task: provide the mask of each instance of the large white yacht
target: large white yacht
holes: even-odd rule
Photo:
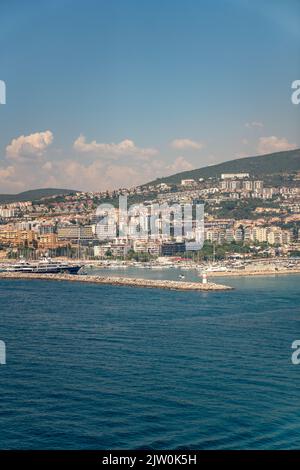
[[[18,263],[10,265],[6,268],[6,271],[11,272],[34,273],[41,273],[45,274],[52,273],[62,273],[77,274],[82,267],[82,265],[78,263],[71,263],[67,262],[55,261],[49,258],[44,258],[38,261],[27,261],[22,259]]]

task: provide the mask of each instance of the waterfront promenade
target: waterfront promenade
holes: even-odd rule
[[[0,279],[46,280],[59,281],[82,282],[106,285],[123,286],[133,287],[152,288],[186,291],[228,291],[233,289],[232,287],[220,284],[209,282],[205,284],[198,282],[189,282],[165,280],[142,279],[138,278],[115,277],[91,275],[52,274],[25,273],[11,272],[0,272]]]

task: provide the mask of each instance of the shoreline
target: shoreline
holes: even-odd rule
[[[296,268],[298,269],[287,269],[269,270],[267,269],[255,271],[255,270],[228,271],[222,271],[208,272],[207,275],[209,277],[237,277],[262,276],[287,275],[300,274],[300,268]]]
[[[188,282],[165,280],[155,280],[136,278],[114,277],[106,277],[94,275],[51,274],[28,273],[6,272],[0,272],[0,279],[31,280],[42,280],[61,281],[76,282],[121,286],[147,288],[155,288],[171,290],[188,291],[229,291],[233,290],[233,287],[225,285],[208,282],[205,285],[200,282]]]

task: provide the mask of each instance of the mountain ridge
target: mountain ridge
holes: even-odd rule
[[[240,158],[224,162],[217,164],[177,173],[169,176],[158,178],[142,186],[156,185],[161,183],[172,184],[176,184],[180,183],[181,179],[193,179],[197,180],[200,178],[219,177],[223,173],[235,173],[246,172],[255,177],[261,177],[266,175],[291,173],[300,171],[300,147],[299,149],[278,152],[267,154]]]
[[[77,192],[78,191],[66,189],[50,188],[42,188],[40,189],[29,190],[16,194],[0,194],[0,204],[6,204],[15,202],[36,201],[46,197],[58,196],[70,194]]]

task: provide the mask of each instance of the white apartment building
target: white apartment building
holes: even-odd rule
[[[185,179],[181,180],[181,185],[184,186],[191,186],[195,185],[195,180],[193,179]]]
[[[249,173],[225,173],[220,175],[222,180],[229,179],[239,179],[248,178],[250,177]]]
[[[0,207],[0,217],[5,218],[11,218],[15,216],[16,212],[17,211],[13,208],[10,208]]]

